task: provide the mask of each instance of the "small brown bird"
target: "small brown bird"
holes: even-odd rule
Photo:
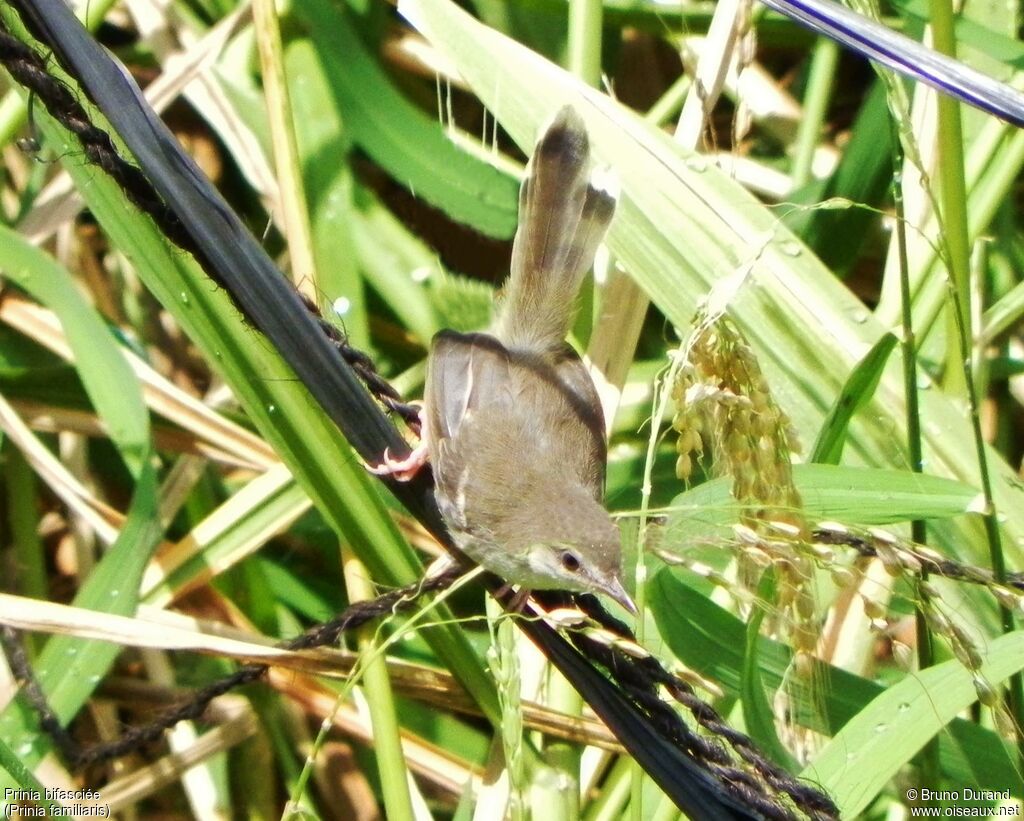
[[[634,613],[635,606],[621,584],[621,535],[602,504],[606,457],[603,413],[597,391],[578,354],[565,342],[579,289],[614,213],[615,196],[591,182],[589,142],[582,119],[568,106],[559,112],[536,146],[520,193],[520,221],[513,248],[511,274],[491,333],[439,332],[433,340],[428,362],[424,410],[424,436],[435,479],[435,497],[457,546],[487,569],[523,589],[563,589],[606,594]]]

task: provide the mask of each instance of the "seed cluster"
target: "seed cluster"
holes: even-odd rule
[[[881,633],[889,632],[888,607],[863,590],[857,570],[836,562],[831,545],[859,542],[894,576],[906,578],[921,595],[918,603],[933,633],[942,636],[955,656],[970,673],[981,703],[997,707],[998,692],[981,674],[982,656],[975,639],[958,621],[943,612],[942,597],[928,581],[920,579],[923,571],[985,586],[1001,604],[1017,611],[1024,610],[1024,594],[1013,586],[997,583],[989,571],[957,565],[927,546],[905,544],[890,533],[876,529],[857,534],[837,523],[818,523],[813,536],[803,514],[800,496],[793,482],[790,455],[798,449],[788,417],[776,403],[755,356],[739,329],[726,317],[697,315],[694,331],[683,350],[683,359],[672,387],[676,410],[672,425],[678,435],[676,474],[687,481],[698,463],[711,473],[732,478],[732,493],[742,513],[733,528],[739,557],[738,583],[704,565],[659,550],[657,554],[670,563],[683,565],[732,592],[743,609],[765,604],[769,612],[782,614],[775,622],[765,621],[770,631],[785,636],[793,648],[796,673],[809,672],[818,643],[819,621],[812,581],[816,565],[830,570],[835,583],[844,589],[858,589],[873,628]],[[775,602],[763,602],[756,593],[762,572],[771,566],[776,571]],[[996,721],[1005,720],[1002,710],[995,709]]]
[[[695,463],[710,455],[712,472],[732,478],[732,494],[742,510],[738,531],[741,535],[740,580],[753,590],[768,566],[776,570],[776,600],[768,610],[783,613],[782,623],[774,626],[773,632],[786,633],[795,653],[796,668],[809,670],[818,639],[817,611],[813,589],[813,564],[807,552],[810,539],[799,494],[793,482],[790,454],[798,448],[789,418],[775,401],[755,355],[738,328],[725,315],[711,316],[699,313],[694,331],[684,350],[684,360],[672,389],[677,411],[672,424],[678,434],[676,471],[680,479],[690,479]]]

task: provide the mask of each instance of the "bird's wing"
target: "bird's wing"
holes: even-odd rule
[[[463,334],[445,329],[434,336],[428,361],[425,400],[429,436],[440,441],[456,438],[464,422],[483,405],[500,404],[511,405],[513,399],[509,392],[509,353],[495,338],[479,333]]]
[[[497,340],[485,334],[463,334],[445,329],[434,336],[428,361],[424,405],[429,456],[433,467],[439,502],[452,501],[465,494],[465,470],[468,455],[475,454],[474,464],[476,473],[490,473],[498,468],[490,465],[494,442],[488,438],[508,434],[501,422],[513,414],[515,403],[511,391],[509,353]],[[477,476],[481,483],[489,477]]]
[[[472,453],[478,480],[492,481],[503,487],[524,477],[509,477],[506,462],[509,453],[525,453],[531,466],[540,460],[570,483],[582,483],[598,501],[603,495],[606,452],[603,416],[599,396],[578,354],[565,344],[558,352],[544,356],[509,350],[488,334],[463,334],[444,330],[434,337],[429,358],[425,400],[428,446],[436,480],[442,494],[457,495],[467,454]]]

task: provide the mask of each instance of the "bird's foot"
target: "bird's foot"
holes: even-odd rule
[[[407,482],[412,480],[428,460],[428,452],[424,414],[422,403],[412,403],[420,405],[418,410],[420,441],[408,456],[402,459],[396,459],[390,455],[389,449],[385,449],[382,462],[378,465],[366,465],[367,470],[373,475],[391,477],[400,482]]]
[[[389,449],[385,449],[382,462],[378,465],[367,465],[367,470],[371,473],[378,476],[389,476],[400,482],[406,482],[411,481],[426,463],[428,458],[428,449],[425,443],[421,443],[412,450],[408,456],[402,459],[396,459],[391,456]]]
[[[521,587],[514,592],[508,602],[505,606],[506,612],[513,615],[522,614],[531,595],[531,590],[525,587]],[[495,591],[493,595],[499,600],[512,591],[513,587],[512,583],[506,583]]]

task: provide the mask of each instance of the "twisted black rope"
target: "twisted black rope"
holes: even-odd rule
[[[694,733],[656,693],[659,683],[694,715],[701,727],[727,741],[775,790],[785,793],[813,818],[835,818],[835,809],[819,792],[801,783],[762,756],[745,735],[729,727],[714,709],[697,697],[687,685],[667,672],[653,657],[639,660],[589,638],[580,631],[568,630],[573,641],[607,669],[621,686],[643,705],[649,717],[696,758],[708,765],[731,791],[766,818],[776,821],[790,821],[799,817],[769,796],[752,772],[737,767],[722,745]],[[164,712],[146,724],[130,728],[114,741],[83,747],[67,732],[49,705],[11,628],[3,627],[0,640],[16,678],[22,682],[24,696],[38,714],[40,727],[53,739],[61,754],[74,770],[122,757],[160,740],[166,730],[181,722],[201,719],[210,703],[217,697],[263,678],[270,665],[253,663],[243,665],[237,671],[193,692],[188,700]],[[296,638],[276,645],[283,649],[300,650],[336,644],[342,634],[378,618],[410,608],[421,595],[445,589],[458,579],[464,569],[455,566],[423,581],[353,605],[335,619],[316,626]],[[583,611],[597,623],[627,640],[633,638],[624,625],[601,608],[593,595],[578,596]],[[547,606],[570,604],[569,597],[556,593],[539,594]]]
[[[233,673],[194,691],[188,700],[165,711],[148,723],[130,728],[114,741],[82,747],[68,732],[54,713],[39,685],[14,630],[4,625],[0,629],[0,641],[16,679],[21,681],[24,697],[37,713],[40,727],[52,738],[61,754],[73,770],[125,756],[161,739],[165,731],[180,722],[201,719],[211,701],[232,690],[259,680],[271,665],[256,663],[245,664]],[[420,596],[448,588],[464,572],[463,568],[453,567],[414,584],[386,593],[371,600],[355,603],[334,619],[315,626],[298,637],[278,644],[281,649],[297,651],[336,644],[342,634],[383,616],[404,611],[415,605]]]
[[[176,215],[159,196],[143,173],[121,156],[107,132],[93,124],[85,109],[67,86],[51,74],[42,56],[0,27],[0,60],[14,78],[40,100],[52,116],[79,139],[87,159],[106,173],[117,183],[131,203],[148,215],[171,242],[194,256],[204,270],[217,285],[230,290]],[[418,408],[403,402],[392,385],[377,372],[373,360],[365,353],[351,346],[343,333],[325,318],[316,303],[303,297],[302,301],[322,332],[358,375],[370,391],[382,404],[418,429]]]
[[[168,239],[201,259],[202,255],[178,219],[158,196],[141,171],[121,158],[109,135],[92,123],[88,115],[70,89],[50,73],[43,58],[27,45],[0,28],[0,59],[15,80],[39,98],[60,123],[78,138],[89,161],[103,170],[116,181],[130,201],[154,220]]]
[[[671,673],[653,656],[639,658],[617,647],[597,641],[582,630],[567,629],[566,636],[585,656],[601,664],[616,682],[634,698],[665,734],[680,744],[705,765],[742,801],[769,819],[795,819],[797,815],[764,790],[765,782],[775,793],[787,795],[800,810],[821,821],[838,817],[838,810],[828,796],[812,786],[801,781],[764,756],[748,736],[728,725],[715,709],[697,695],[689,684]],[[536,591],[533,596],[550,609],[572,603],[597,624],[627,641],[636,640],[625,624],[609,614],[594,595],[554,593]],[[694,732],[658,694],[659,685],[690,713],[699,725],[710,734],[710,739]],[[748,770],[740,768],[721,742],[725,743],[763,779],[763,784]]]
[[[651,701],[652,697],[662,704],[657,692],[659,684],[677,702],[687,709],[697,722],[717,740],[726,742],[742,760],[749,764],[776,790],[787,795],[800,807],[811,812],[812,817],[828,818],[837,811],[834,804],[818,790],[800,781],[763,755],[748,736],[729,726],[713,707],[699,697],[688,683],[667,671],[655,657],[637,658],[580,634],[580,640],[588,642],[587,655],[601,658],[603,664],[622,685],[630,687],[643,702],[657,713],[662,709]],[[673,712],[673,732],[680,733],[679,739],[708,763],[725,768],[731,767],[731,760],[719,744],[692,732],[689,726],[679,721]],[[574,597],[576,603],[593,621],[628,640],[634,638],[624,623],[608,615],[595,595],[579,594]],[[746,773],[737,776],[731,769],[721,771],[726,780],[744,783]]]
[[[936,554],[932,550],[925,551],[918,549],[913,543],[899,543],[885,546],[895,548],[908,554],[922,565],[922,570],[930,574],[955,581],[990,587],[1001,585],[1024,592],[1024,572],[1009,572],[1001,583],[996,578],[993,572],[985,568],[964,564],[952,559]],[[870,537],[853,532],[819,527],[812,532],[812,538],[819,543],[834,546],[850,547],[864,558],[883,558],[878,543]]]
[[[36,711],[40,728],[52,739],[58,750],[67,761],[74,760],[80,749],[52,709],[35,676],[27,655],[18,638],[17,631],[7,625],[0,625],[0,645],[16,680],[21,682],[22,692],[26,700]]]

